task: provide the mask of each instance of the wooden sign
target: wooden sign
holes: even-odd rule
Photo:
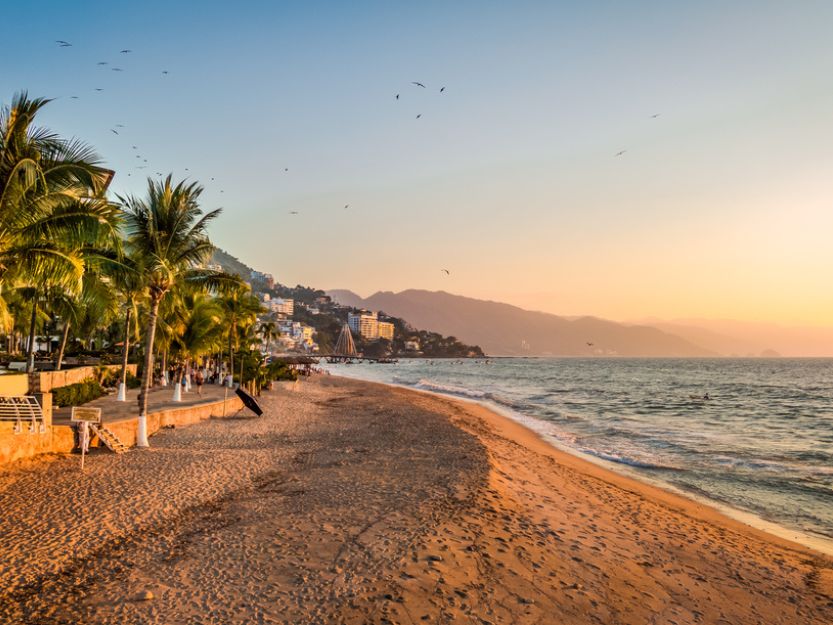
[[[101,423],[101,409],[92,407],[72,407],[71,420],[73,422],[78,422]]]

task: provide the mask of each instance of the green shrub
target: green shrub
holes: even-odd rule
[[[81,405],[105,395],[105,390],[97,380],[91,378],[80,383],[73,384],[63,387],[53,389],[53,405],[60,407],[75,406]]]

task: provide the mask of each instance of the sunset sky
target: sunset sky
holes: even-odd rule
[[[56,98],[40,122],[93,144],[116,173],[114,191],[142,193],[145,176],[167,171],[205,183],[205,209],[223,206],[225,213],[211,235],[217,244],[284,283],[351,289],[365,296],[376,290],[439,289],[567,315],[592,314],[613,319],[708,317],[833,326],[833,2],[582,2],[419,2],[202,2],[197,9],[180,2],[45,2],[36,9],[52,15],[42,24],[28,2],[4,7],[4,28],[0,96],[5,105],[18,90]],[[60,49],[54,40],[68,40],[74,46]],[[134,169],[146,157],[149,169]]]

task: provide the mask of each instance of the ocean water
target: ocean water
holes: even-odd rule
[[[833,359],[646,359],[498,358],[485,360],[402,360],[396,365],[372,364],[326,365],[335,374],[397,384],[482,401],[502,408],[561,445],[627,468],[639,475],[788,528],[833,540]]]

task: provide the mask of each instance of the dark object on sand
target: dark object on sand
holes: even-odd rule
[[[245,406],[248,408],[258,416],[262,416],[263,411],[254,397],[242,389],[238,387],[235,392],[240,398]]]

